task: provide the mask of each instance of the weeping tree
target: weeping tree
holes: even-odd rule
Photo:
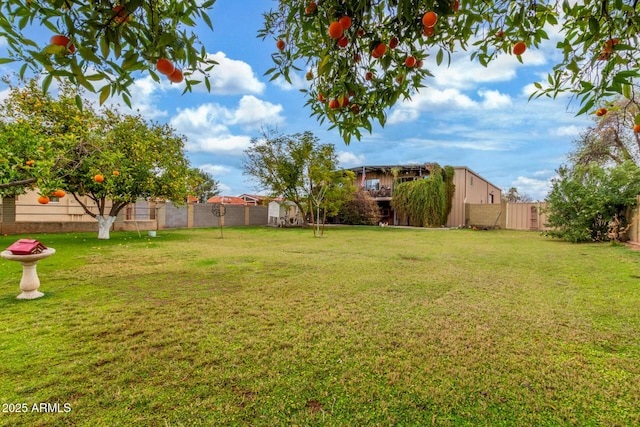
[[[442,226],[446,224],[448,216],[452,208],[452,201],[455,187],[453,183],[454,171],[453,167],[449,166],[442,168],[437,164],[432,164],[429,177],[425,179],[404,182],[395,185],[391,204],[398,215],[409,217],[414,226]]]

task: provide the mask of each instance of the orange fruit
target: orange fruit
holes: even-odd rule
[[[335,21],[330,24],[329,27],[328,32],[329,30],[329,35],[331,38],[338,39],[342,37],[344,29],[339,21]]]
[[[640,124],[635,124],[633,128],[633,131],[636,133],[640,133]]]
[[[100,174],[96,174],[94,177],[94,181],[98,183],[102,183],[104,180],[104,176]]]
[[[157,61],[156,66],[156,70],[160,73],[165,75],[169,75],[171,74],[175,71],[175,67],[172,62],[165,58],[161,58]]]
[[[513,54],[518,55],[518,56],[523,54],[526,50],[527,47],[525,43],[521,41],[519,42],[517,42],[513,47]]]
[[[339,98],[339,102],[341,107],[345,107],[349,104],[349,100],[348,96],[344,95]]]
[[[607,113],[607,109],[605,108],[601,108],[597,110],[596,111],[596,116],[600,117],[605,115]]]
[[[333,99],[329,101],[329,105],[328,103],[330,109],[334,109],[338,108],[340,104],[338,100],[337,99]]]
[[[120,174],[121,173],[117,170],[115,170],[112,172],[114,176],[119,176]]]
[[[326,99],[322,93],[318,93],[318,101],[322,102],[326,102]]]
[[[425,27],[431,27],[435,26],[436,22],[437,22],[438,16],[435,12],[431,11],[427,12],[423,15],[422,22]]]
[[[37,201],[41,204],[48,204],[50,202],[50,198],[47,196],[42,195],[38,197]]]
[[[67,48],[69,52],[74,53],[76,49],[74,45],[70,43],[70,39],[67,37],[63,35],[55,35],[51,37],[50,42],[52,45],[56,45],[63,46]]]
[[[118,5],[113,8],[113,10],[116,15],[114,19],[114,20],[118,23],[126,22],[131,20],[131,16],[127,12],[124,6],[120,5]]]
[[[415,66],[417,61],[414,56],[408,56],[405,60],[405,65],[410,68],[411,68]]]
[[[305,13],[308,14],[313,14],[317,9],[317,5],[315,2],[311,1],[310,1],[305,9]]]
[[[284,40],[283,39],[279,39],[276,44],[277,49],[281,51],[283,51],[285,48],[286,44]]]
[[[372,79],[373,77],[373,73],[371,72],[367,72],[365,75],[365,79],[368,81]]]
[[[337,43],[340,48],[344,48],[349,44],[349,40],[348,38],[343,36],[343,37],[339,38]]]
[[[171,73],[168,77],[169,80],[174,83],[179,83],[183,81],[183,74],[181,70],[177,68],[176,68],[173,73]]]
[[[35,164],[35,161],[33,160],[29,160],[24,163],[28,166],[31,166]]]
[[[427,27],[425,26],[423,31],[423,35],[429,37],[433,36],[435,33],[435,29],[432,27]]]
[[[379,58],[385,54],[386,52],[386,46],[384,43],[380,43],[373,49],[372,54],[372,56],[375,58]]]
[[[313,78],[314,77],[312,72],[310,71],[308,71],[305,76],[306,78],[306,80],[312,80]]]
[[[396,48],[398,46],[399,42],[398,38],[396,37],[392,37],[389,42],[389,48],[392,49]]]
[[[341,18],[340,18],[338,22],[340,23],[344,31],[351,27],[352,23],[352,21],[350,17],[345,15]]]
[[[55,196],[55,197],[62,198],[66,195],[66,192],[64,190],[60,189],[58,189],[51,194]]]

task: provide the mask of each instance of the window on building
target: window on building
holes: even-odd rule
[[[366,180],[365,183],[364,189],[365,191],[372,190],[379,190],[380,188],[380,179],[369,179],[371,180]]]

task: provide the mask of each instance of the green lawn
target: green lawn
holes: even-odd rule
[[[567,244],[527,232],[369,228],[328,228],[324,238],[314,238],[310,229],[226,228],[222,240],[218,229],[160,231],[155,239],[133,233],[113,233],[110,241],[97,241],[95,233],[34,236],[58,252],[38,265],[44,298],[30,301],[16,300],[21,270],[17,263],[0,259],[0,426],[224,426],[228,425],[443,426],[640,426],[640,253],[619,245]],[[0,248],[5,248],[19,236],[0,237]],[[52,410],[57,403],[61,412],[37,412],[43,402]]]

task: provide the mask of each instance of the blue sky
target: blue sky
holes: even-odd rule
[[[207,50],[221,64],[213,70],[212,92],[207,92],[203,85],[191,93],[182,94],[183,86],[164,81],[159,85],[148,76],[140,75],[133,90],[133,108],[150,119],[170,124],[187,138],[187,152],[192,164],[212,174],[220,182],[223,195],[236,195],[257,192],[256,183],[241,173],[242,156],[251,139],[259,136],[262,127],[276,127],[285,135],[310,130],[324,143],[335,144],[342,167],[436,162],[442,165],[467,166],[505,191],[513,187],[535,199],[544,199],[550,182],[581,131],[593,123],[589,116],[576,117],[577,106],[568,98],[528,100],[534,81],[543,81],[554,64],[555,42],[551,40],[539,49],[530,49],[522,56],[523,65],[514,56],[504,55],[487,68],[469,60],[469,53],[461,52],[454,55],[450,67],[424,62],[436,76],[423,82],[428,85],[409,101],[401,102],[389,112],[389,122],[384,128],[374,127],[373,133],[345,145],[337,131],[328,131],[328,124],[320,125],[305,107],[305,98],[298,90],[305,86],[304,72],[294,78],[294,86],[280,81],[270,82],[264,73],[272,64],[270,55],[275,49],[275,41],[258,39],[255,35],[262,25],[262,13],[276,4],[273,0],[217,0],[211,15],[214,31],[203,25],[195,29]],[[19,66],[8,64],[0,67],[0,75],[5,75]],[[0,100],[7,89],[0,87]],[[5,43],[0,39],[0,51]]]

